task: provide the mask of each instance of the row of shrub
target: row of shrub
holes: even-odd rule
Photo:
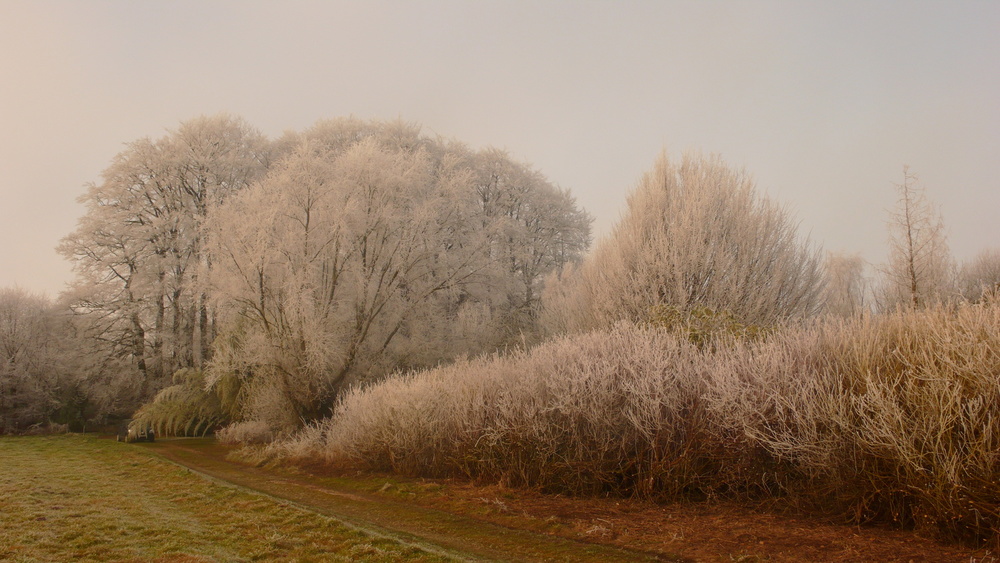
[[[333,417],[269,447],[271,455],[322,457],[334,464],[427,476],[454,476],[580,495],[607,494],[659,499],[694,498],[772,498],[854,522],[890,522],[903,527],[934,527],[952,539],[996,540],[1000,531],[1000,305],[986,304],[813,322],[722,345],[700,346],[663,328],[621,324],[612,329],[556,339],[532,350],[473,360],[396,378],[346,394]]]

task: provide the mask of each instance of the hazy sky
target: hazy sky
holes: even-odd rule
[[[764,192],[789,206],[811,237],[829,250],[856,252],[877,263],[886,253],[885,223],[904,164],[909,164],[943,212],[954,254],[962,260],[987,247],[1000,247],[1000,2],[831,2],[419,1],[406,2],[112,1],[0,1],[0,287],[15,284],[55,296],[71,278],[69,265],[53,250],[84,210],[75,200],[129,140],[160,136],[188,118],[225,111],[240,115],[272,137],[329,117],[400,118],[421,123],[426,132],[455,138],[477,147],[496,145],[539,168],[550,180],[573,191],[580,204],[596,216],[596,234],[606,233],[624,208],[625,196],[663,148],[676,157],[688,149],[720,153],[728,163],[749,169]]]

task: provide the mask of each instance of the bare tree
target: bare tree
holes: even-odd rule
[[[868,306],[868,285],[864,275],[865,261],[857,254],[850,255],[832,252],[827,254],[825,263],[826,285],[824,293],[824,311],[829,314],[846,317],[857,315],[865,310]]]
[[[665,306],[686,312],[698,306],[731,315],[741,323],[770,324],[784,317],[815,314],[821,304],[823,280],[820,253],[798,237],[795,225],[785,210],[758,194],[748,174],[729,168],[717,157],[686,155],[680,164],[671,162],[664,153],[629,196],[626,214],[580,270],[580,279],[565,282],[575,286],[570,295],[555,286],[551,291],[561,293],[560,301],[569,308],[566,318],[556,309],[546,313],[551,324],[572,330],[607,326],[620,319],[646,321],[656,306]]]
[[[952,293],[954,266],[947,243],[943,220],[939,211],[927,198],[923,188],[918,187],[917,177],[904,165],[902,184],[895,184],[898,195],[897,206],[891,213],[889,223],[889,262],[880,269],[883,276],[881,304],[884,308],[891,308],[901,305],[916,308],[950,297]]]

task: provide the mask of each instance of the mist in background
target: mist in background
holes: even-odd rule
[[[749,169],[764,192],[790,207],[812,239],[833,251],[859,252],[870,262],[884,261],[887,248],[886,220],[906,163],[943,212],[952,251],[959,260],[1000,244],[1000,175],[995,171],[1000,145],[1000,4],[989,2],[794,3],[790,2],[168,2],[53,2],[1,0],[0,5],[0,239],[0,283],[56,295],[71,278],[70,266],[53,250],[84,210],[75,200],[128,142],[144,136],[159,137],[188,118],[225,111],[242,116],[272,137],[328,117],[399,118],[420,123],[426,131],[478,146],[495,145],[536,166],[554,183],[572,190],[580,205],[595,215],[597,237],[608,232],[624,207],[625,196],[664,147],[674,156],[688,149],[720,154],[728,163]]]

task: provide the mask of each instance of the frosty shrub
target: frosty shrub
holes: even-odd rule
[[[626,324],[555,340],[529,351],[477,359],[395,378],[345,394],[332,417],[271,448],[273,454],[322,457],[334,464],[430,476],[452,475],[575,494],[613,494],[661,499],[713,497],[778,498],[853,522],[883,522],[905,527],[931,527],[954,539],[997,539],[1000,523],[1000,307],[994,303],[797,323],[758,338],[703,348],[668,330]]]
[[[788,331],[750,353],[731,353],[714,384],[713,408],[746,436],[795,469],[787,478],[788,493],[817,509],[838,513],[855,522],[890,522],[903,526],[935,526],[948,537],[996,539],[1000,526],[1000,306],[994,304],[946,308],[942,305],[922,312],[909,311],[848,321],[830,321],[802,330]]]
[[[322,443],[317,449],[330,459],[347,458],[359,461],[370,467],[408,473],[453,474],[575,493],[614,492],[620,494],[673,495],[716,486],[708,476],[715,471],[709,451],[715,443],[708,429],[705,413],[699,399],[706,392],[700,372],[704,360],[692,344],[660,330],[638,328],[623,324],[610,330],[557,340],[527,352],[468,361],[426,372],[408,375],[348,394],[331,419],[312,432]]]
[[[263,444],[271,442],[275,437],[271,426],[268,422],[259,420],[249,420],[230,424],[215,434],[220,442],[228,444]]]

